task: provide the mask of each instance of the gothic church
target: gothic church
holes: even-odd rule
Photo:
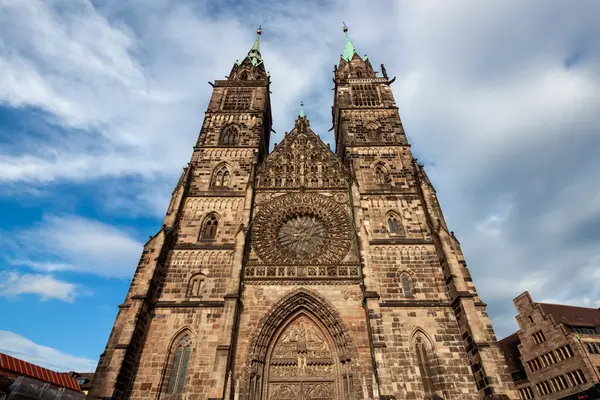
[[[475,289],[457,239],[449,232],[433,187],[422,166],[412,156],[385,68],[376,73],[368,58],[359,56],[346,31],[345,50],[334,71],[333,127],[336,144],[335,154],[314,132],[302,108],[290,132],[269,152],[269,140],[272,129],[270,82],[259,48],[260,31],[245,60],[235,64],[227,78],[211,83],[213,91],[192,158],[175,187],[162,229],[146,243],[128,293],[120,309],[88,395],[90,399],[286,400],[449,399],[457,400],[518,399],[482,300]]]

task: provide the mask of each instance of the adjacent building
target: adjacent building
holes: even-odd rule
[[[77,380],[70,375],[53,371],[2,353],[0,353],[0,399],[15,400],[46,399],[51,400],[55,399],[72,400],[84,400],[85,394],[81,391]]]
[[[504,353],[511,375],[522,399],[573,400],[583,400],[600,399],[600,309],[534,302],[527,291],[513,300],[518,313],[516,317],[520,330],[500,341],[500,346]]]
[[[272,127],[270,77],[259,49],[259,35],[246,58],[235,64],[225,79],[212,82],[213,91],[191,159],[175,187],[161,230],[146,243],[128,293],[119,312],[87,397],[91,399],[286,400],[448,399],[457,400],[512,399],[518,398],[483,302],[476,289],[456,237],[447,226],[433,186],[421,164],[413,157],[391,88],[395,78],[389,78],[384,65],[375,68],[368,57],[359,55],[346,33],[344,52],[335,68],[332,115],[335,151],[314,131],[302,107],[282,141],[269,152]],[[300,74],[294,79],[311,78]]]

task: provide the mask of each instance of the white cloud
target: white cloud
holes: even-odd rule
[[[64,372],[70,371],[83,372],[93,372],[96,367],[97,361],[64,353],[56,349],[38,344],[16,333],[4,330],[0,330],[0,352],[7,354],[12,356],[55,371]]]
[[[15,271],[0,271],[0,295],[8,297],[14,297],[25,294],[31,294],[39,296],[43,300],[57,299],[71,303],[77,296],[77,286],[71,283],[59,280],[50,275],[34,274],[21,274]]]
[[[9,262],[14,265],[24,265],[40,271],[74,271],[94,274],[106,277],[123,277],[130,278],[134,271],[142,251],[143,243],[138,241],[128,232],[98,221],[70,215],[64,216],[46,216],[39,226],[19,232],[16,237],[20,257],[9,258]]]

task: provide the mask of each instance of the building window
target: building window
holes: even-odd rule
[[[379,125],[373,122],[369,122],[366,126],[367,132],[367,134],[369,138],[378,138],[379,136],[380,129]]]
[[[221,133],[220,140],[220,144],[223,145],[237,145],[239,141],[239,133],[238,128],[234,125],[228,125]]]
[[[200,297],[201,295],[206,276],[203,274],[197,274],[191,277],[188,285],[187,296],[190,297]]]
[[[402,272],[401,277],[401,281],[404,297],[413,297],[411,286],[410,278],[409,278],[408,274]]]
[[[183,393],[191,351],[191,340],[189,334],[186,334],[175,343],[174,350],[172,353],[172,359],[170,367],[170,371],[167,389],[167,394],[179,394]]]
[[[421,337],[416,337],[416,352],[419,370],[425,394],[434,394],[433,378],[431,370],[431,365],[430,356],[427,347]]]
[[[210,240],[215,239],[218,227],[218,218],[215,214],[211,214],[206,218],[202,228],[200,238],[203,239]]]
[[[534,322],[532,317],[530,316],[528,316],[528,319],[530,323],[533,323]]]
[[[378,165],[375,169],[375,179],[377,184],[380,185],[386,184],[390,182],[389,176],[386,170],[382,165]]]
[[[402,227],[400,221],[400,217],[395,213],[391,212],[387,214],[387,219],[388,229],[389,233],[393,235],[397,235],[402,233]]]
[[[363,73],[362,69],[358,68],[355,71],[356,78],[361,78],[363,77]]]
[[[523,400],[529,400],[534,398],[533,392],[532,391],[530,387],[524,387],[526,388],[519,389],[520,398]]]
[[[248,80],[248,73],[245,71],[243,71],[240,75],[240,80],[244,81]]]
[[[221,165],[216,168],[214,174],[213,172],[213,177],[211,186],[216,187],[229,187],[230,181],[230,174],[229,170],[226,165]]]
[[[379,98],[376,87],[374,85],[366,84],[359,85],[352,85],[352,96],[354,105],[357,106],[368,107],[379,106],[380,104]]]
[[[545,341],[546,340],[545,336],[542,331],[539,331],[535,333],[534,332],[533,337],[535,344],[539,344]]]
[[[225,97],[225,100],[223,104],[223,110],[228,111],[241,111],[250,109],[251,102],[252,98],[252,89],[238,88],[229,88]]]

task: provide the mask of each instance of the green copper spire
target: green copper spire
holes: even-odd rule
[[[299,117],[304,118],[305,116],[304,108],[303,104],[303,100],[302,102],[301,100],[300,107]]]
[[[249,58],[254,68],[255,67],[259,65],[263,62],[261,57],[260,50],[260,36],[262,33],[262,29],[260,25],[257,31],[257,36],[255,41],[251,49],[248,54],[248,58]]]
[[[348,28],[344,22],[343,24],[343,30],[345,34],[345,41],[344,52],[342,56],[342,57],[345,61],[350,62],[353,56],[357,52],[354,46],[349,37],[348,33]]]

